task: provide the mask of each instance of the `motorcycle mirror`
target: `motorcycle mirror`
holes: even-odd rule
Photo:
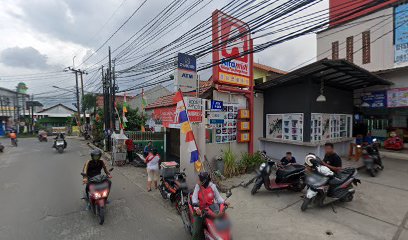
[[[115,168],[111,168],[110,170],[109,168],[109,172],[113,171],[114,169]]]
[[[86,177],[86,174],[85,173],[81,173],[81,176]]]

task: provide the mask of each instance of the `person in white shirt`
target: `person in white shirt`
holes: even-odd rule
[[[150,192],[151,190],[151,185],[153,181],[156,190],[158,186],[159,174],[159,168],[160,156],[158,153],[157,149],[152,149],[154,150],[149,151],[149,153],[145,160],[145,162],[147,165],[147,173],[148,177],[147,184],[147,191]]]

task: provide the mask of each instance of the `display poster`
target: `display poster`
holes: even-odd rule
[[[400,65],[408,62],[408,4],[403,4],[396,7],[394,13],[394,39],[395,43],[394,48],[394,61],[395,65]]]
[[[330,126],[330,122],[331,116],[330,114],[322,114],[322,140],[327,140],[331,138]]]
[[[386,91],[377,91],[373,92],[363,93],[361,97],[362,104],[363,106],[365,105],[370,108],[376,108],[387,107],[387,95]]]
[[[218,112],[209,112],[208,119],[209,119],[209,123],[213,128],[217,127],[217,124],[223,124],[225,120],[225,112],[220,112],[216,111]]]
[[[282,139],[282,133],[283,115],[281,114],[267,114],[266,119],[266,138],[277,139]]]
[[[387,105],[389,108],[402,107],[407,107],[408,105],[408,88],[395,88],[397,89],[392,89],[388,90],[387,95]]]
[[[198,123],[202,122],[202,100],[201,98],[189,97],[184,97],[184,101],[186,106],[187,111],[190,122],[194,122]]]
[[[294,113],[296,114],[285,114],[283,120],[283,138],[284,140],[297,141],[303,141],[303,114],[298,114]]]
[[[236,142],[237,138],[237,126],[238,108],[238,104],[228,103],[224,103],[223,107],[224,117],[224,123],[215,124],[214,127],[216,132],[215,135],[216,143],[221,143]]]

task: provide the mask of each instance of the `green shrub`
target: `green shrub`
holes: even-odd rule
[[[261,164],[265,161],[264,160],[261,155],[259,151],[257,153],[251,154],[247,153],[247,152],[242,154],[240,163],[241,162],[242,162],[241,164],[245,166],[245,171],[248,172],[253,170],[258,167]]]
[[[228,149],[225,151],[223,151],[224,169],[224,176],[229,178],[233,176],[237,175],[238,171],[235,154],[230,150],[232,149]]]

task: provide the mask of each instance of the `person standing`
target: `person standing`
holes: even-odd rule
[[[323,160],[323,165],[324,165],[334,172],[340,172],[342,169],[342,161],[341,159],[334,150],[334,145],[331,143],[326,143],[325,146],[325,156]]]
[[[147,165],[146,170],[147,168],[147,173],[148,177],[147,182],[147,191],[150,192],[151,190],[151,185],[153,181],[156,190],[158,186],[159,174],[159,167],[160,157],[156,149],[151,149],[153,150],[150,150],[145,160],[145,162]]]
[[[135,146],[132,139],[127,139],[125,142],[125,143],[127,147],[127,155],[129,162],[133,162],[134,157],[133,156],[134,153],[133,153],[135,149]]]
[[[152,141],[149,141],[147,145],[145,147],[143,151],[144,156],[147,157],[150,151],[152,151]]]

